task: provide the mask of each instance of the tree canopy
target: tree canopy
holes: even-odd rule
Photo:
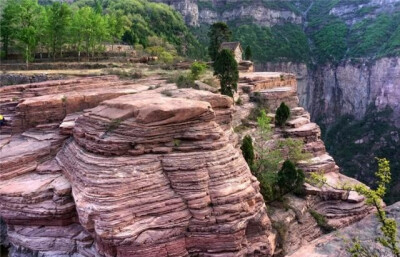
[[[231,41],[232,37],[232,33],[227,24],[222,22],[218,22],[211,25],[208,32],[209,42],[208,52],[210,57],[212,61],[215,61],[217,57],[221,43],[229,41]]]
[[[224,49],[219,52],[213,65],[214,69],[214,74],[219,78],[221,87],[221,93],[225,95],[233,97],[233,93],[237,91],[237,83],[239,78],[238,65],[233,55],[232,51]]]

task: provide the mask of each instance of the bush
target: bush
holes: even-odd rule
[[[329,233],[335,230],[332,226],[329,225],[326,219],[323,215],[312,209],[310,209],[309,212],[313,218],[314,218],[318,225],[323,231],[325,233]]]
[[[285,124],[287,120],[290,116],[290,109],[283,101],[276,111],[275,120],[275,124],[278,126],[283,127]]]
[[[193,80],[198,80],[200,76],[204,74],[206,72],[207,66],[205,63],[201,62],[194,62],[191,66],[191,75]]]
[[[179,75],[175,83],[176,83],[177,87],[180,88],[190,88],[194,87],[195,84],[193,79],[192,79],[190,75]]]
[[[242,144],[240,148],[242,151],[243,156],[250,168],[251,169],[253,169],[255,154],[254,156],[254,151],[252,139],[250,135],[246,135],[243,139]]]
[[[281,169],[279,171],[277,177],[277,184],[280,190],[281,196],[282,196],[287,193],[300,189],[304,182],[305,178],[304,172],[300,169],[296,169],[294,163],[289,160],[286,160],[283,164]]]

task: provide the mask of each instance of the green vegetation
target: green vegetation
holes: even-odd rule
[[[354,58],[367,57],[376,58],[386,56],[398,55],[400,51],[400,38],[398,32],[400,24],[400,8],[391,13],[378,15],[376,18],[370,18],[369,14],[373,13],[376,8],[365,6],[354,13],[354,17],[361,20],[353,25],[346,25],[343,19],[329,13],[337,5],[342,4],[340,0],[321,0],[315,1],[307,17],[309,21],[307,32],[308,36],[312,39],[312,43],[314,44],[313,55],[318,63],[332,62],[336,63],[346,58]],[[370,0],[357,0],[352,3],[357,4],[368,3]]]
[[[290,109],[283,101],[278,108],[277,107],[275,118],[275,124],[280,127],[283,127],[285,124],[287,120],[290,116]]]
[[[237,91],[237,83],[239,78],[238,65],[231,51],[226,49],[224,49],[219,52],[213,65],[214,69],[214,74],[219,78],[221,87],[221,93],[225,95],[233,97],[233,93]]]
[[[300,26],[292,24],[276,25],[271,28],[267,27],[263,27],[253,24],[247,24],[245,25],[241,25],[233,29],[234,35],[234,39],[241,42],[241,43],[250,47],[255,61],[261,62],[272,61],[283,61],[306,62],[309,60],[309,49],[306,35]]]
[[[387,188],[393,178],[390,169],[390,162],[385,158],[376,158],[378,165],[378,169],[375,174],[375,175],[378,180],[375,189],[372,189],[362,184],[350,185],[346,186],[345,190],[353,190],[366,197],[366,203],[372,206],[376,209],[376,215],[380,224],[380,229],[383,235],[379,235],[376,239],[381,245],[391,251],[394,256],[400,257],[400,239],[398,234],[397,223],[395,219],[386,217],[385,206],[382,200],[387,192]],[[347,242],[347,250],[351,255],[353,257],[358,257],[362,256],[369,257],[379,256],[379,252],[367,245],[362,244],[358,239],[352,238],[351,243]],[[336,189],[341,189],[327,183],[326,179],[317,174],[312,179],[318,181],[318,183],[326,185]],[[318,223],[322,223],[318,215],[314,215],[310,212],[316,219]]]
[[[194,62],[191,66],[191,76],[193,80],[198,80],[202,74],[203,75],[206,71],[207,69],[207,64],[203,62]]]
[[[329,225],[326,219],[323,215],[312,209],[309,209],[309,212],[313,218],[314,218],[318,225],[322,230],[325,233],[329,233],[335,230],[331,225]]]
[[[204,51],[185,25],[180,15],[169,7],[163,4],[149,2],[145,0],[86,1],[80,0],[71,5],[64,3],[55,2],[51,5],[43,6],[39,5],[37,0],[8,0],[3,10],[1,20],[1,40],[3,44],[2,57],[7,58],[11,50],[21,53],[27,63],[33,60],[36,54],[46,53],[54,58],[61,57],[64,52],[75,52],[79,58],[82,51],[88,57],[104,51],[106,43],[116,43],[124,41],[133,45],[140,45],[144,48],[151,47],[159,47],[155,49],[148,49],[147,52],[157,52],[159,59],[166,63],[170,63],[178,55],[197,57],[204,56]],[[163,43],[160,45],[154,45],[154,41]]]
[[[292,161],[288,160],[286,160],[283,164],[277,175],[277,187],[278,185],[280,191],[280,195],[282,196],[293,191],[301,189],[302,186],[305,180],[305,176],[303,171],[300,169],[296,169],[295,165]]]
[[[218,55],[219,50],[221,43],[231,41],[232,35],[232,33],[227,24],[226,24],[222,22],[218,22],[211,25],[208,32],[209,42],[208,52],[210,57],[212,61],[215,61]]]
[[[377,217],[381,225],[380,229],[383,235],[376,238],[379,243],[390,250],[395,257],[400,257],[400,240],[398,236],[396,220],[387,217],[382,203],[382,199],[385,195],[387,190],[387,186],[390,184],[391,180],[390,164],[388,160],[384,158],[382,159],[377,158],[378,164],[378,169],[375,174],[378,179],[377,188],[374,190],[367,187],[363,185],[359,185],[355,186],[355,190],[366,197],[367,203],[375,207]],[[351,253],[355,256],[359,256],[355,253]]]
[[[391,168],[393,171],[393,180],[390,185],[390,189],[385,196],[385,201],[389,204],[400,201],[399,195],[400,167],[400,160],[398,157],[400,154],[400,150],[398,146],[398,135],[400,135],[400,129],[392,125],[390,118],[393,114],[393,110],[388,108],[381,111],[369,108],[364,119],[358,120],[350,115],[342,116],[328,131],[323,133],[323,139],[329,152],[335,159],[344,174],[357,179],[371,186],[374,184],[374,171],[376,167],[373,157],[378,156],[380,157],[385,156],[390,162]],[[359,176],[361,170],[363,170],[363,175]]]
[[[242,151],[243,156],[250,168],[251,169],[253,169],[255,154],[254,156],[254,151],[252,139],[250,135],[246,135],[243,139],[242,144],[240,148]]]
[[[345,23],[341,21],[334,21],[323,27],[318,31],[311,36],[316,46],[316,52],[317,60],[323,63],[327,61],[337,62],[341,60],[345,55],[347,49],[346,40],[348,29]]]
[[[111,132],[118,128],[120,125],[122,121],[121,119],[114,119],[107,125],[106,129],[106,133]]]
[[[282,200],[283,196],[289,193],[300,193],[300,190],[305,178],[304,173],[300,170],[295,168],[295,163],[310,158],[310,155],[303,152],[304,145],[303,141],[294,139],[282,139],[273,146],[269,145],[267,147],[255,146],[256,157],[252,166],[252,172],[260,182],[261,192],[266,202],[270,202],[278,200]],[[265,110],[261,109],[260,115],[257,119],[258,127],[258,135],[262,138],[264,142],[268,142],[272,136],[271,119],[266,115]]]
[[[248,45],[245,49],[245,54],[244,52],[245,58],[245,60],[252,60],[253,56],[252,55],[251,47],[249,46]]]
[[[366,197],[366,202],[376,208],[376,215],[380,224],[380,229],[383,234],[374,239],[393,254],[393,256],[400,257],[400,241],[397,228],[397,223],[395,219],[386,217],[385,206],[382,201],[382,199],[386,193],[389,184],[391,180],[390,162],[384,158],[382,159],[376,158],[378,162],[378,169],[375,175],[378,179],[377,186],[375,190],[361,184],[353,186],[350,189],[358,192]],[[362,256],[369,257],[380,256],[378,251],[372,248],[368,245],[362,244],[357,238],[352,238],[351,243],[347,242],[347,250],[351,255],[353,257],[358,257]]]

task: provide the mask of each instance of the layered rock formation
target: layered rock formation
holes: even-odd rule
[[[353,238],[357,238],[363,246],[365,246],[376,254],[381,257],[394,257],[391,253],[376,241],[376,237],[381,234],[380,226],[375,214],[372,214],[362,220],[350,226],[340,230],[336,233],[333,233],[322,237],[303,247],[287,257],[301,257],[305,256],[314,257],[346,257],[350,256],[346,249],[349,245],[346,245],[346,239],[350,245]],[[400,223],[400,202],[386,208],[386,211],[389,217],[395,219],[399,225]]]
[[[182,14],[187,24],[194,26],[198,26],[201,24],[211,24],[220,21],[228,22],[237,20],[250,19],[259,25],[267,26],[271,26],[288,22],[299,24],[302,22],[302,17],[299,15],[289,10],[285,10],[278,8],[274,5],[269,6],[268,2],[256,1],[245,2],[238,0],[212,0],[214,1],[202,0],[152,0],[155,2],[161,2],[172,6]]]
[[[252,109],[248,105],[256,106],[246,101],[253,97],[257,103],[273,113],[269,113],[270,118],[282,101],[286,103],[291,107],[291,116],[284,129],[275,128],[271,141],[277,141],[286,138],[298,139],[304,142],[304,151],[311,153],[311,159],[299,162],[299,167],[307,173],[312,172],[319,172],[324,174],[327,184],[321,187],[317,187],[307,183],[305,189],[307,197],[303,198],[289,196],[287,203],[289,210],[271,206],[270,217],[281,238],[281,247],[284,253],[289,253],[317,238],[324,233],[310,213],[312,211],[325,217],[328,225],[335,229],[344,227],[365,217],[372,209],[365,204],[363,197],[352,191],[340,190],[344,184],[355,184],[359,182],[339,173],[339,169],[334,160],[326,151],[324,143],[321,139],[321,132],[318,125],[310,121],[310,114],[300,107],[297,95],[296,82],[293,75],[282,73],[256,73],[252,74],[242,74],[240,86],[240,96],[244,102],[243,106],[246,111]],[[262,147],[269,147],[257,135],[252,129],[241,133],[253,135],[257,144]],[[240,118],[243,119],[243,113]],[[240,105],[239,109],[243,109]]]
[[[231,131],[232,113],[232,100],[228,97],[191,89],[177,89],[158,80],[147,80],[140,83],[124,82],[112,77],[77,80],[38,83],[4,88],[0,104],[7,107],[7,126],[1,131],[0,174],[0,216],[7,226],[7,238],[1,240],[9,243],[11,256],[29,256],[37,254],[41,256],[174,256],[202,255],[207,256],[273,256],[275,239],[257,181],[251,174],[240,152],[234,147],[235,137]],[[62,94],[71,102],[71,108],[63,108],[63,101],[59,99]],[[48,104],[52,107],[40,116],[39,107]],[[18,103],[13,98],[16,94],[20,97]]]
[[[400,167],[400,151],[397,146],[399,141],[400,129],[400,58],[383,58],[375,61],[364,61],[357,63],[348,61],[337,65],[328,65],[320,66],[315,69],[310,69],[304,64],[284,63],[274,64],[270,63],[258,66],[257,69],[272,71],[276,70],[295,73],[299,82],[298,87],[298,93],[301,105],[305,107],[311,114],[311,118],[325,128],[325,138],[328,149],[335,158],[343,172],[369,185],[373,185],[375,168],[376,163],[374,157],[385,157],[390,160],[395,182],[389,192],[390,202],[399,201],[400,189],[396,170]]]

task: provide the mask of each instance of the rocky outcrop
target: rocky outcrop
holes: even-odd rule
[[[374,250],[377,255],[375,256],[386,257],[394,257],[391,253],[376,241],[376,237],[381,234],[379,223],[375,214],[371,214],[371,215],[352,225],[338,231],[338,233],[332,233],[317,239],[310,244],[303,247],[287,257],[301,257],[305,256],[314,257],[350,257],[351,255],[347,252],[346,248],[353,238],[357,238],[363,246],[365,246],[370,249]],[[388,217],[393,218],[400,224],[400,202],[386,208],[386,210]]]
[[[274,205],[270,206],[270,217],[279,237],[279,251],[285,254],[293,251],[324,234],[324,228],[320,227],[312,216],[311,212],[317,213],[326,219],[327,225],[335,229],[347,226],[361,219],[371,212],[371,208],[365,204],[364,198],[353,191],[341,190],[342,185],[360,183],[339,173],[339,168],[332,157],[327,153],[321,137],[321,132],[318,125],[310,121],[310,114],[300,107],[297,95],[296,81],[293,75],[282,73],[259,73],[241,75],[240,92],[240,96],[245,102],[237,109],[249,109],[246,99],[253,99],[262,107],[272,112],[267,116],[274,117],[274,112],[281,102],[287,103],[291,108],[291,116],[284,129],[276,127],[270,143],[265,143],[253,130],[241,132],[242,135],[247,134],[253,135],[256,144],[260,147],[271,147],[272,143],[287,138],[299,139],[304,143],[304,151],[310,153],[310,159],[302,161],[297,165],[307,173],[316,172],[322,173],[326,180],[327,184],[321,187],[309,184],[305,185],[306,197],[302,198],[294,196],[289,196],[284,207]],[[250,94],[250,97],[245,96]]]
[[[8,128],[1,131],[0,148],[0,216],[6,227],[1,223],[2,243],[9,244],[10,256],[155,256],[186,256],[190,255],[219,256],[273,256],[275,239],[262,197],[259,191],[259,183],[251,174],[247,165],[239,151],[235,147],[237,140],[231,129],[233,109],[231,98],[209,92],[190,89],[179,89],[162,81],[149,79],[138,83],[120,81],[114,77],[102,77],[4,87],[0,104],[7,107]],[[58,115],[60,95],[65,95],[75,107]],[[38,106],[51,105],[52,114],[39,116]],[[15,120],[23,120],[30,126],[21,126]],[[20,115],[23,104],[25,112],[29,115]],[[20,133],[15,130],[10,131],[10,127],[26,132]],[[16,103],[11,99],[17,96],[20,100]]]
[[[247,2],[235,0],[219,0],[209,1],[187,0],[152,0],[155,2],[161,2],[172,6],[181,13],[188,25],[194,26],[198,26],[201,24],[211,24],[220,21],[226,22],[250,19],[259,25],[266,26],[271,26],[288,22],[298,24],[302,23],[302,17],[299,15],[289,10],[285,10],[274,7],[260,1],[253,1]]]
[[[76,214],[74,201],[71,195],[71,186],[69,182],[64,176],[54,159],[56,153],[66,138],[65,136],[59,135],[57,130],[30,130],[14,137],[2,136],[2,144],[0,150],[0,217],[7,225],[6,239],[10,247],[10,256],[32,256],[39,253],[45,256],[71,256],[78,253],[85,255],[94,241],[78,222],[78,218]]]
[[[233,256],[256,255],[271,256],[272,246],[268,239],[270,235],[270,224],[258,186],[258,182],[251,174],[243,158],[229,141],[227,135],[216,122],[217,115],[211,106],[230,109],[232,103],[229,98],[209,93],[196,97],[204,101],[180,98],[178,94],[187,95],[195,95],[195,91],[178,90],[175,96],[171,89],[172,97],[154,94],[144,94],[128,95],[102,102],[98,107],[87,111],[75,121],[74,140],[67,143],[57,157],[73,188],[73,193],[81,223],[93,236],[100,252],[107,256],[153,256],[157,253],[163,256],[184,256],[196,254],[205,254],[210,257],[228,253]]]
[[[132,94],[146,90],[152,85],[157,84],[157,80],[148,79],[144,81],[136,83],[125,81],[121,81],[115,76],[104,76],[100,77],[83,78],[64,80],[59,80],[28,84],[17,85],[0,88],[0,106],[2,113],[6,120],[6,124],[2,128],[2,133],[18,133],[30,128],[40,125],[54,123],[56,124],[61,122],[67,114],[81,111],[87,108],[91,108],[96,106],[102,101],[120,96],[126,94]]]

